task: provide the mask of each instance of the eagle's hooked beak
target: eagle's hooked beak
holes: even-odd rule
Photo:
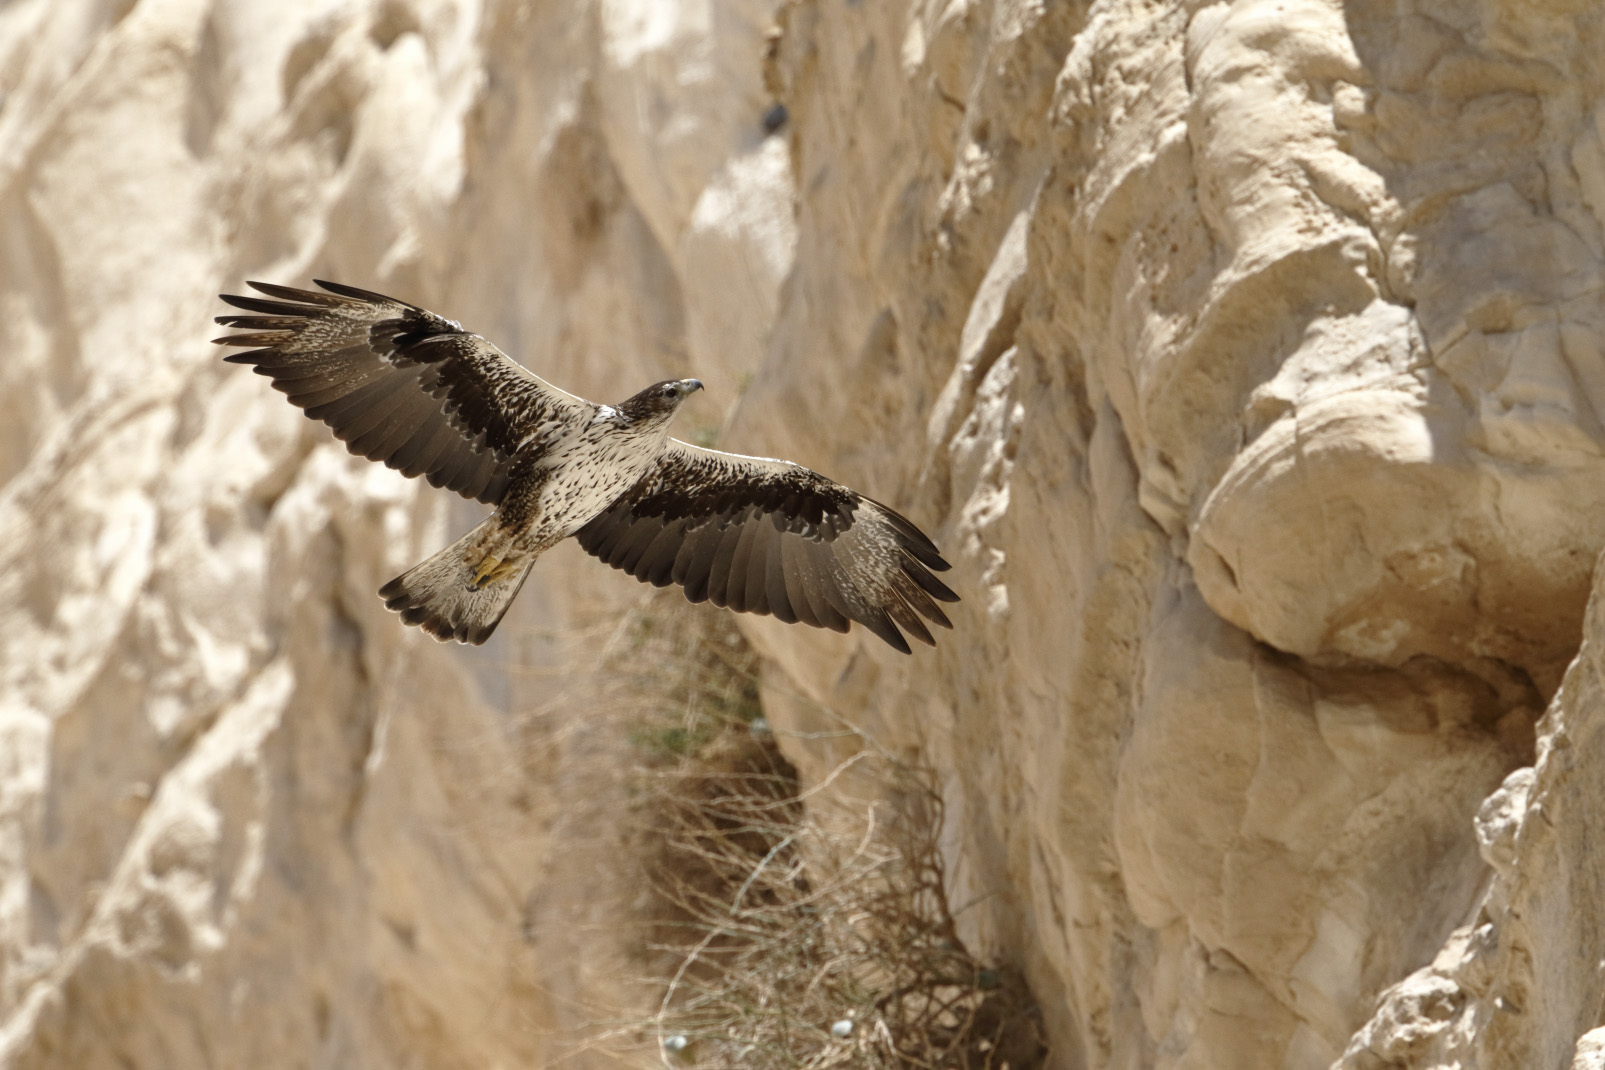
[[[703,383],[697,379],[691,378],[689,379],[684,379],[679,382],[682,398],[686,397],[695,391],[703,389]]]

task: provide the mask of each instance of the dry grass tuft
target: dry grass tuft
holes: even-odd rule
[[[643,1027],[669,1065],[690,1068],[942,1068],[946,1070],[1029,1070],[1044,1065],[1046,1050],[1034,1001],[1017,971],[978,964],[957,936],[937,840],[943,821],[942,802],[929,776],[867,754],[855,759],[855,780],[870,771],[884,799],[855,811],[840,805],[829,782],[805,793],[760,716],[751,655],[718,617],[694,628],[652,626],[631,642],[632,662],[662,674],[650,691],[671,701],[642,709],[631,733],[641,760],[632,800],[641,831],[631,840],[650,887],[649,938],[641,963],[661,991],[657,1012]]]

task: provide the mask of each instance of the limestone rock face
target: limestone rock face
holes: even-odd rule
[[[1484,798],[1533,756],[1532,728],[1576,649],[1602,535],[1600,392],[1599,12],[1565,3],[1450,7],[1245,1],[1229,4],[932,4],[834,17],[823,5],[788,6],[773,77],[791,107],[799,205],[799,258],[765,363],[735,425],[787,454],[827,448],[839,470],[936,526],[965,594],[952,643],[916,659],[800,642],[762,621],[749,631],[784,670],[794,728],[820,731],[832,714],[867,727],[885,744],[939,755],[955,820],[952,862],[976,943],[1026,962],[1068,1066],[1319,1067],[1338,1060],[1387,987],[1479,915],[1489,873],[1472,826]],[[1483,1018],[1438,1066],[1483,1050],[1484,1065],[1562,1066],[1593,1019],[1600,947],[1570,890],[1535,943],[1579,969],[1554,1014],[1519,1025],[1535,1058],[1501,1063]],[[1599,890],[1598,878],[1574,846],[1513,879]],[[796,402],[811,370],[829,363],[849,389]],[[1419,1031],[1437,1010],[1391,1000],[1380,1011]]]
[[[743,620],[765,663],[765,705],[791,756],[818,778],[867,738],[934,766],[947,801],[950,880],[971,950],[1025,967],[1064,1068],[1601,1066],[1605,873],[1591,851],[1605,791],[1597,745],[1605,619],[1592,579],[1605,522],[1605,12],[1581,0],[1175,2],[518,0],[16,0],[0,13],[0,1065],[21,1067],[540,1066],[609,993],[605,900],[584,896],[575,828],[606,817],[586,808],[587,709],[547,700],[586,685],[615,622],[644,590],[567,545],[542,562],[495,641],[479,651],[436,645],[384,611],[373,590],[477,519],[478,511],[355,458],[206,343],[219,289],[324,276],[397,294],[464,322],[567,389],[608,400],[674,374],[708,383],[678,432],[809,464],[910,514],[954,561],[955,631],[905,659],[870,638]]]
[[[1480,808],[1474,825],[1481,854],[1492,871],[1476,907],[1431,962],[1387,990],[1373,1018],[1352,1038],[1339,1070],[1378,1070],[1385,1067],[1460,1067],[1551,1066],[1588,1070],[1605,1064],[1605,1029],[1599,1028],[1600,1005],[1605,995],[1599,952],[1605,932],[1595,896],[1605,881],[1605,863],[1593,845],[1603,814],[1598,775],[1605,743],[1601,722],[1602,645],[1605,641],[1605,603],[1597,581],[1587,616],[1584,645],[1540,725],[1537,763],[1512,772]]]
[[[256,377],[219,361],[216,293],[249,279],[342,278],[423,302],[477,327],[566,387],[611,400],[690,367],[692,339],[717,338],[694,363],[727,401],[766,333],[793,241],[785,146],[762,131],[762,7],[667,11],[656,4],[303,3],[167,0],[102,5],[24,0],[0,15],[0,479],[0,755],[0,1064],[17,1067],[540,1066],[585,984],[584,944],[561,933],[606,931],[606,919],[573,914],[538,926],[535,907],[568,870],[548,837],[577,791],[558,760],[527,745],[524,716],[537,700],[512,686],[560,656],[555,634],[586,627],[639,590],[566,550],[524,594],[497,647],[471,652],[435,645],[382,609],[376,587],[471,524],[479,512],[351,456]],[[721,419],[710,405],[684,431]],[[698,59],[724,50],[732,69]]]

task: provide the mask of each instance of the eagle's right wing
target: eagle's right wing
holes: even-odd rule
[[[592,417],[597,407],[538,378],[481,337],[418,306],[345,285],[315,280],[328,294],[254,281],[248,285],[274,299],[224,294],[221,300],[255,314],[218,316],[217,323],[247,332],[217,338],[217,344],[254,348],[224,359],[254,366],[309,417],[325,422],[352,452],[480,501],[496,505],[505,491],[512,457],[523,445],[539,446]]]
[[[575,535],[586,552],[655,586],[683,585],[687,599],[845,632],[851,622],[859,622],[902,653],[910,650],[902,631],[927,644],[935,643],[923,620],[952,627],[937,603],[958,601],[958,596],[931,573],[949,569],[933,542],[898,512],[793,462],[712,451],[671,439],[658,466]]]

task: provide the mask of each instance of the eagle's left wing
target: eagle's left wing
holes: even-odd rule
[[[921,616],[943,627],[952,627],[936,601],[956,602],[959,597],[931,573],[950,568],[931,541],[911,522],[893,510],[811,470],[786,461],[729,454],[670,440],[661,461],[638,484],[575,534],[581,546],[592,555],[653,585],[682,584],[688,599],[844,632],[854,620],[905,654],[911,650],[898,626],[926,644],[935,643]]]
[[[351,452],[489,504],[498,504],[507,488],[514,454],[529,457],[592,417],[597,407],[533,375],[484,338],[416,305],[339,283],[315,280],[325,293],[260,282],[248,283],[266,297],[220,294],[223,301],[252,314],[219,316],[215,322],[245,332],[214,339],[217,344],[247,348],[224,359],[252,366],[308,416],[326,423]]]

